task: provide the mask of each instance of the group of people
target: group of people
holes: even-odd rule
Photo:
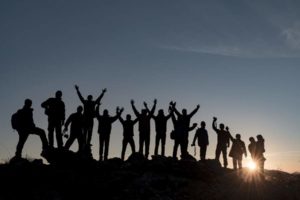
[[[155,98],[151,110],[144,101],[144,107],[140,112],[135,106],[135,102],[131,99],[131,106],[135,115],[134,120],[129,113],[124,120],[122,116],[124,109],[117,107],[115,116],[111,116],[106,108],[100,114],[101,101],[106,91],[104,88],[98,98],[94,100],[92,95],[88,95],[86,100],[82,95],[77,84],[75,88],[82,105],[78,106],[76,112],[72,114],[65,121],[65,105],[62,99],[62,91],[57,91],[54,97],[49,98],[40,105],[45,109],[45,113],[48,117],[48,139],[44,130],[35,126],[33,119],[32,101],[26,98],[23,108],[18,110],[11,118],[12,127],[17,130],[19,137],[15,157],[21,157],[23,147],[27,139],[29,134],[34,134],[39,135],[42,141],[43,150],[54,148],[54,131],[58,149],[69,149],[76,139],[78,143],[78,153],[91,155],[91,141],[95,117],[98,121],[99,145],[99,161],[108,160],[110,137],[113,123],[118,119],[123,127],[123,136],[121,158],[124,161],[127,144],[131,146],[132,153],[136,152],[134,137],[134,126],[138,121],[139,141],[139,152],[147,158],[149,157],[150,138],[151,128],[150,130],[151,118],[155,123],[155,132],[156,130],[154,155],[159,155],[158,150],[160,145],[161,151],[160,155],[165,156],[165,146],[167,134],[167,123],[170,118],[173,124],[173,129],[170,134],[171,139],[174,140],[173,157],[177,159],[177,152],[179,145],[181,152],[181,158],[189,158],[188,145],[189,132],[193,130],[197,127],[196,123],[191,124],[191,118],[196,114],[200,107],[198,104],[193,111],[189,113],[183,108],[181,112],[177,110],[176,102],[171,101],[168,108],[168,114],[166,115],[163,109],[158,110],[158,115],[154,114],[156,109],[157,101]],[[232,146],[228,156],[233,157],[233,169],[242,168],[242,162],[243,154],[247,156],[245,144],[241,139],[241,135],[237,133],[235,138],[233,138],[228,128],[221,123],[217,129],[217,118],[213,117],[212,129],[217,133],[217,145],[214,159],[218,160],[222,152],[223,159],[223,166],[226,168],[228,164],[227,159],[227,149],[232,141]],[[264,140],[262,136],[258,134],[256,142],[252,136],[248,148],[251,155],[252,159],[256,161],[263,171],[265,159],[263,155],[264,151]],[[208,135],[206,128],[206,124],[203,120],[200,124],[201,127],[197,129],[192,143],[193,147],[197,141],[200,148],[200,160],[205,162],[206,156],[206,151],[209,144]],[[63,135],[65,137],[70,125],[69,137],[64,145],[63,143]]]

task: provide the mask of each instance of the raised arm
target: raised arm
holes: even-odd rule
[[[102,90],[102,92],[96,100],[96,102],[95,100],[96,104],[98,104],[102,101],[101,100],[106,92],[108,90],[106,88]]]
[[[157,101],[158,100],[154,99],[154,103],[152,108],[149,114],[150,114],[152,117],[156,108],[157,102]]]
[[[172,109],[176,114],[177,116],[181,116],[182,114],[177,110],[176,106],[176,102],[175,101],[172,105]]]
[[[96,118],[99,118],[100,116],[100,104],[97,104],[95,112],[96,116]]]
[[[84,103],[85,100],[84,99],[81,93],[80,93],[78,85],[75,85],[75,88],[78,96],[81,102]]]
[[[212,127],[215,132],[217,132],[218,131],[216,123],[217,119],[216,117],[213,117]]]
[[[196,108],[189,114],[189,117],[191,117],[196,114],[197,110],[198,111],[200,107],[199,103]]]
[[[117,120],[121,115],[124,109],[122,107],[121,110],[118,106],[116,109],[116,115],[113,117],[111,117],[111,121],[113,122]]]
[[[134,100],[131,100],[131,105],[134,112],[137,117],[139,117],[140,114],[137,110],[134,104]]]
[[[119,116],[118,117],[118,118],[122,125],[123,123],[124,125],[124,120],[121,115],[123,114],[121,112]]]

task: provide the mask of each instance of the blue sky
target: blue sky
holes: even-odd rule
[[[199,103],[201,108],[192,121],[199,123],[202,119],[207,122],[211,142],[208,151],[208,157],[213,158],[217,136],[211,129],[212,116],[217,116],[223,122],[231,127],[233,133],[241,133],[244,140],[248,144],[248,137],[260,134],[265,135],[267,155],[267,168],[300,171],[299,124],[300,118],[297,109],[299,105],[300,61],[300,26],[299,1],[258,1],[235,0],[185,1],[119,1],[33,1],[1,1],[0,6],[0,89],[1,93],[0,104],[1,113],[0,118],[0,157],[3,161],[14,155],[17,136],[10,127],[10,115],[22,106],[25,98],[32,98],[34,110],[34,117],[37,125],[46,129],[47,121],[40,104],[59,89],[63,90],[63,98],[67,106],[67,115],[72,114],[80,103],[72,86],[77,83],[84,95],[92,94],[96,97],[105,86],[109,89],[101,104],[113,114],[116,106],[125,106],[125,113],[132,113],[130,106],[130,99],[134,98],[139,109],[142,105],[142,101],[152,102],[154,98],[158,98],[158,107],[166,109],[170,100],[178,101],[178,107],[191,110]],[[116,122],[113,127],[110,152],[110,157],[120,156],[122,135],[120,123]],[[37,137],[32,135],[25,145],[24,153],[31,157],[38,157],[41,145]],[[98,159],[98,134],[94,131],[93,139],[94,157]],[[167,154],[171,155],[173,141],[167,140]],[[153,152],[154,141],[152,137],[151,151]],[[173,125],[169,121],[169,131]],[[136,145],[138,132],[135,132]],[[152,136],[156,133],[152,127]]]

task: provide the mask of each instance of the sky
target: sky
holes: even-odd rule
[[[67,116],[74,112],[80,103],[73,85],[78,84],[83,95],[91,94],[96,98],[104,87],[108,90],[102,101],[102,110],[106,107],[113,116],[117,106],[125,107],[123,118],[127,114],[133,114],[130,104],[131,99],[135,100],[137,108],[141,110],[144,100],[151,106],[155,97],[158,101],[157,107],[167,110],[168,104],[171,100],[176,101],[178,109],[187,108],[190,113],[200,103],[200,111],[191,119],[194,124],[206,120],[210,143],[206,157],[213,159],[217,137],[211,126],[213,116],[218,117],[218,121],[230,127],[232,134],[240,133],[247,146],[248,138],[260,134],[264,135],[267,160],[265,164],[267,169],[278,169],[290,172],[300,171],[299,101],[300,69],[300,2],[296,0],[199,0],[150,0],[102,0],[98,1],[58,0],[38,0],[18,1],[13,0],[0,2],[0,139],[0,162],[7,162],[14,154],[19,135],[11,128],[10,121],[11,115],[22,106],[26,98],[32,99],[33,103],[35,124],[40,127],[47,130],[47,118],[40,104],[48,98],[54,96],[57,90],[62,90]],[[120,122],[115,122],[112,128],[109,158],[121,156],[122,128]],[[30,158],[40,158],[41,142],[37,136],[31,135],[25,145],[23,155]],[[92,141],[94,158],[98,159],[99,145],[96,120]],[[172,155],[173,142],[167,134],[166,155]],[[150,152],[154,152],[154,122],[152,121]],[[138,149],[138,130],[135,126],[135,142]],[[172,130],[172,123],[168,121],[168,134]],[[194,155],[194,149],[189,146],[189,152]],[[73,144],[72,150],[77,151],[77,144]],[[190,143],[194,135],[194,130],[189,137]],[[127,157],[132,151],[127,147]],[[199,151],[195,157],[199,158]]]

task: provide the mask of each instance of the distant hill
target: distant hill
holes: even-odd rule
[[[122,199],[139,200],[152,200],[156,199],[163,200],[188,200],[235,199],[243,200],[258,199],[270,200],[279,199],[290,200],[295,199],[300,199],[300,175],[286,173],[281,171],[267,170],[264,177],[244,169],[237,172],[230,169],[223,169],[220,164],[214,160],[207,160],[205,163],[196,161],[192,159],[179,161],[169,158],[157,156],[151,160],[147,160],[138,154],[133,154],[128,160],[124,162],[118,158],[114,158],[103,162],[98,162],[91,159],[83,161],[70,153],[65,155],[65,159],[62,159],[54,164],[46,165],[40,160],[29,161],[24,159],[18,160],[13,160],[9,163],[0,165],[0,180],[1,186],[0,199],[29,199],[33,200],[38,199],[48,200],[61,199],[99,199],[118,200]]]

